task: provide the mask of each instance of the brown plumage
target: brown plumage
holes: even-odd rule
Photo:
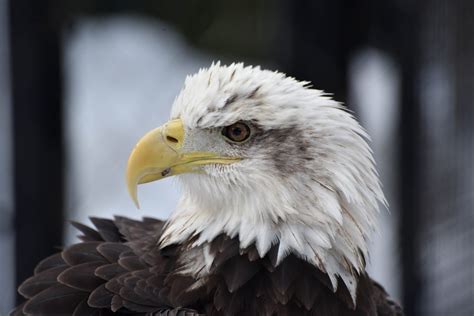
[[[157,315],[182,316],[205,315],[355,315],[376,316],[402,315],[400,307],[390,300],[382,287],[370,279],[365,273],[360,275],[358,280],[357,301],[355,307],[348,291],[341,281],[338,290],[334,293],[327,275],[312,265],[292,255],[287,256],[279,265],[275,266],[277,245],[273,247],[263,259],[259,257],[254,246],[241,250],[237,239],[221,235],[206,245],[214,260],[204,283],[193,290],[186,290],[197,281],[193,277],[180,273],[179,257],[187,255],[188,244],[173,245],[160,250],[158,244],[164,223],[158,220],[147,218],[137,221],[122,217],[117,217],[113,220],[91,218],[96,230],[78,223],[72,224],[82,232],[81,238],[82,242],[71,246],[39,263],[32,276],[20,286],[19,291],[26,299],[11,315]]]

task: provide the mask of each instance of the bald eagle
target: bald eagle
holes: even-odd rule
[[[14,315],[290,315],[401,315],[401,309],[365,271],[369,236],[376,227],[379,204],[386,204],[364,130],[343,106],[324,93],[283,74],[241,64],[222,65],[217,63],[187,78],[172,107],[170,121],[146,134],[136,145],[129,158],[126,179],[131,196],[138,206],[137,185],[172,176],[178,177],[182,190],[182,195],[174,213],[165,221],[149,218],[138,220],[121,217],[111,219],[91,218],[94,228],[78,223],[72,223],[81,233],[81,241],[38,263],[32,277],[26,280],[18,290],[27,300],[13,311]]]

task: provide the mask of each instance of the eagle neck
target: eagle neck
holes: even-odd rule
[[[168,221],[161,239],[161,246],[187,243],[190,247],[199,249],[203,246],[213,241],[222,234],[239,241],[239,249],[246,249],[254,246],[260,258],[264,258],[271,250],[276,248],[275,265],[278,266],[288,255],[293,255],[311,264],[328,275],[334,291],[338,289],[340,280],[346,286],[354,302],[356,297],[358,277],[365,269],[366,240],[346,211],[339,219],[335,219],[326,213],[320,216],[314,216],[317,211],[307,214],[295,209],[291,210],[288,205],[280,204],[280,208],[285,208],[285,217],[279,217],[271,218],[263,216],[254,216],[260,212],[264,214],[275,214],[275,210],[265,210],[247,207],[236,209],[227,204],[216,201],[210,204],[202,203],[202,199],[187,195],[183,195],[177,209]],[[203,250],[203,258],[202,262],[209,262],[209,255]],[[273,204],[265,203],[269,207],[277,207]],[[268,200],[260,196],[258,201]],[[276,197],[266,197],[270,199]]]

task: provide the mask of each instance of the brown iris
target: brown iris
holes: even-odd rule
[[[222,129],[222,133],[225,137],[234,142],[242,142],[248,139],[251,131],[249,126],[246,124],[242,122],[238,122],[231,125],[227,126]]]

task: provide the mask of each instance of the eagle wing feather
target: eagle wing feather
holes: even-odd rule
[[[113,220],[98,218],[90,218],[96,229],[76,222],[71,224],[81,232],[81,242],[65,248],[64,250],[45,259],[38,264],[33,275],[19,287],[19,293],[28,300],[13,311],[12,316],[55,314],[67,315],[109,315],[114,311],[116,315],[170,315],[183,316],[199,315],[195,310],[172,307],[166,296],[160,295],[166,287],[164,277],[158,277],[157,273],[167,273],[156,269],[166,269],[168,258],[162,256],[156,246],[164,223],[155,219],[148,218],[138,221],[122,217],[118,217]]]
[[[169,246],[159,251],[157,246],[163,227],[163,222],[149,218],[139,221],[117,216],[114,220],[92,218],[95,229],[76,223],[72,224],[83,234],[79,237],[83,242],[65,248],[62,252],[50,256],[39,263],[34,274],[20,286],[19,292],[28,300],[11,313],[15,316],[54,314],[82,316],[87,315],[129,315],[196,316],[205,311],[208,315],[289,315],[301,314],[363,316],[402,316],[401,308],[391,300],[383,288],[364,273],[359,276],[356,309],[349,292],[340,281],[340,287],[334,292],[327,274],[293,255],[289,256],[276,266],[273,262],[278,245],[274,245],[267,257],[259,258],[254,245],[244,249],[239,248],[238,239],[220,235],[208,245],[213,261],[209,268],[209,275],[201,287],[191,290],[196,281],[193,277],[180,273],[178,259],[187,246]]]

